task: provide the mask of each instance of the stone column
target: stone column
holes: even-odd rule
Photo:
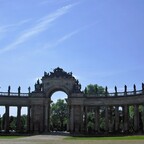
[[[109,132],[113,132],[114,130],[114,123],[113,110],[113,106],[109,106],[108,113],[108,122],[109,120],[108,125]]]
[[[88,112],[87,108],[88,109],[86,105],[84,108],[84,131],[87,132],[87,110]]]
[[[19,132],[21,131],[21,106],[18,106],[17,109],[17,118],[16,127],[16,131]]]
[[[120,128],[123,133],[124,131],[124,106],[121,106],[121,117]]]
[[[51,99],[49,98],[48,97],[45,101],[44,114],[45,114],[44,119],[44,123],[45,129],[44,127],[45,132],[49,132],[50,130],[50,107]]]
[[[30,125],[31,113],[31,108],[32,107],[28,106],[28,110],[27,114],[28,112],[27,117],[27,132],[30,132]]]
[[[68,111],[67,124],[67,130],[69,133],[70,129],[70,106],[68,104]]]
[[[119,106],[115,106],[115,131],[118,132],[119,128]]]
[[[34,132],[34,105],[31,105],[30,109],[31,113],[30,120],[30,131],[33,132]]]
[[[84,129],[84,124],[83,117],[84,109],[82,105],[81,107],[81,125],[80,129],[82,133]]]
[[[81,120],[81,113],[80,115],[81,111],[81,106],[80,105],[76,105],[72,108],[74,108],[74,113],[73,117],[74,123],[74,132],[76,133],[80,133],[81,123],[80,124]]]
[[[50,102],[48,105],[48,109],[47,113],[48,117],[47,121],[48,123],[48,132],[50,132]]]
[[[144,133],[144,105],[142,105],[142,116],[141,114],[143,128],[142,129]]]
[[[6,109],[5,114],[5,132],[8,133],[9,131],[9,106],[5,106],[5,111]]]
[[[1,119],[0,124],[0,132],[2,129],[2,122],[1,113],[0,115],[0,121]]]
[[[45,113],[45,132],[48,132],[48,104],[45,105],[45,111],[44,109]]]
[[[129,114],[129,110],[127,105],[125,105],[124,108],[124,132],[127,132],[128,130],[128,126]]]
[[[137,131],[139,130],[139,112],[138,105],[134,105],[134,130]]]
[[[67,103],[68,112],[67,121],[67,131],[70,132],[70,103],[69,99],[65,99]]]
[[[95,131],[98,132],[100,131],[99,120],[99,107],[96,107],[95,110]]]
[[[109,128],[108,130],[109,125],[108,112],[108,106],[105,106],[105,132],[108,132]]]
[[[74,106],[71,105],[70,108],[70,132],[73,133],[74,131]]]

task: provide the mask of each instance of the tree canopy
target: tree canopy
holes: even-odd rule
[[[67,104],[64,100],[60,99],[55,103],[52,103],[51,106],[51,116],[50,120],[51,124],[51,130],[54,131],[54,130],[58,131],[62,131],[66,130],[67,120],[68,112],[67,108]]]
[[[96,84],[92,85],[93,84],[90,84],[85,88],[84,93],[87,94],[104,94],[105,92],[105,88]]]

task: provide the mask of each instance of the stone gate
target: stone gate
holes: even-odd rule
[[[124,86],[124,92],[117,92],[117,87],[115,87],[114,93],[109,93],[107,87],[105,89],[105,93],[101,94],[97,93],[98,94],[92,95],[84,94],[81,90],[81,86],[78,80],[75,79],[71,72],[69,74],[62,69],[58,67],[51,72],[50,73],[44,72],[44,76],[42,77],[41,81],[38,80],[35,85],[35,90],[31,92],[29,87],[28,89],[28,93],[21,93],[20,87],[18,88],[18,92],[16,93],[11,92],[9,85],[8,92],[0,92],[0,106],[5,106],[5,114],[4,125],[3,129],[5,132],[9,132],[9,106],[17,106],[17,122],[16,128],[17,132],[21,132],[21,123],[20,119],[21,115],[21,108],[26,106],[28,110],[27,115],[27,132],[36,133],[50,132],[50,109],[51,97],[54,92],[58,91],[62,91],[66,93],[68,97],[67,100],[69,117],[68,118],[68,131],[71,133],[91,133],[95,134],[99,133],[99,134],[116,132],[120,133],[131,132],[144,132],[144,84],[142,84],[142,90],[136,90],[135,84],[133,91],[127,91],[127,86]],[[129,111],[130,107],[133,108],[133,114],[130,118]],[[93,119],[89,120],[88,114],[91,114]],[[90,121],[91,123],[91,129],[90,126]],[[102,123],[104,123],[102,128]]]

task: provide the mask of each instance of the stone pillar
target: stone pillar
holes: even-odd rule
[[[70,132],[70,101],[67,99],[65,99],[67,103],[68,114],[67,119],[67,131]]]
[[[80,124],[81,122],[81,126],[80,129],[82,133],[84,129],[84,122],[83,118],[85,117],[83,117],[84,113],[84,109],[82,105],[81,107],[81,118],[80,122],[81,120]]]
[[[108,122],[109,120],[108,125],[109,132],[113,132],[114,130],[114,121],[113,110],[113,106],[109,106],[108,113]]]
[[[44,109],[45,113],[45,132],[48,132],[48,111],[49,113],[48,108],[48,104],[45,105],[45,111]]]
[[[142,130],[144,133],[144,105],[142,105],[142,123],[143,127]]]
[[[31,105],[30,109],[31,108],[30,110],[31,112],[30,121],[30,131],[33,132],[34,132],[34,105]]]
[[[5,111],[6,109],[5,114],[5,132],[8,133],[9,131],[9,106],[5,106]]]
[[[138,105],[134,105],[134,130],[137,131],[139,130],[139,112]]]
[[[124,132],[124,106],[121,106],[121,119],[120,126],[121,132]]]
[[[31,107],[29,105],[28,110],[27,114],[28,112],[27,117],[27,132],[30,132],[30,125],[31,113]]]
[[[87,132],[87,109],[88,109],[86,105],[84,108],[84,131]]]
[[[108,129],[109,125],[108,112],[108,106],[105,106],[105,132],[108,132],[109,128]]]
[[[74,108],[74,113],[73,117],[74,123],[74,131],[75,133],[79,133],[80,131],[81,125],[80,121],[81,123],[81,113],[80,115],[81,111],[81,106],[80,105],[76,105],[72,108]]]
[[[73,133],[74,131],[74,106],[71,105],[70,108],[70,132]]]
[[[0,116],[0,132],[2,129],[2,122],[1,113]]]
[[[96,132],[100,132],[99,117],[99,107],[96,107],[95,110],[95,130]]]
[[[70,106],[68,104],[68,111],[67,124],[67,130],[69,133],[70,129]]]
[[[119,128],[119,106],[115,106],[115,131],[118,132]]]
[[[124,132],[127,132],[129,128],[128,127],[129,113],[129,108],[126,104],[124,107]]]
[[[21,132],[21,106],[18,106],[17,109],[17,116],[16,129],[17,132]]]
[[[47,107],[47,115],[48,115],[47,119],[48,125],[47,124],[48,128],[47,126],[48,130],[46,131],[50,132],[50,100]]]
[[[50,132],[50,106],[51,100],[52,99],[48,98],[45,100],[44,113],[44,131],[46,132]]]
[[[31,128],[32,126],[32,131],[36,134],[37,134],[44,131],[44,116],[43,118],[44,114],[44,109],[43,105],[32,105],[32,123],[30,124],[32,124]]]

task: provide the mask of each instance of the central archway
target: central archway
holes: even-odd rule
[[[61,91],[57,91],[53,93],[51,97],[51,101],[55,103],[56,103],[57,100],[60,99],[66,100],[68,97],[68,96],[65,92]]]
[[[49,73],[47,73],[45,72],[43,77],[42,78],[42,90],[44,93],[46,99],[47,99],[45,103],[45,109],[44,111],[45,115],[44,119],[45,123],[45,131],[49,131],[51,130],[50,125],[50,118],[51,114],[50,112],[51,98],[54,93],[58,91],[62,91],[62,92],[66,93],[67,97],[68,109],[68,128],[70,131],[73,131],[74,127],[73,116],[73,108],[71,106],[71,101],[70,99],[74,96],[76,96],[76,94],[81,93],[81,85],[80,85],[78,80],[77,80],[73,77],[71,72],[69,73],[66,72],[62,69],[58,67],[59,68],[54,69],[54,71]],[[37,88],[40,89],[40,87]]]
[[[50,132],[63,132],[68,131],[68,110],[67,99],[68,97],[66,93],[61,91],[58,91],[54,92],[51,96],[50,112]]]

